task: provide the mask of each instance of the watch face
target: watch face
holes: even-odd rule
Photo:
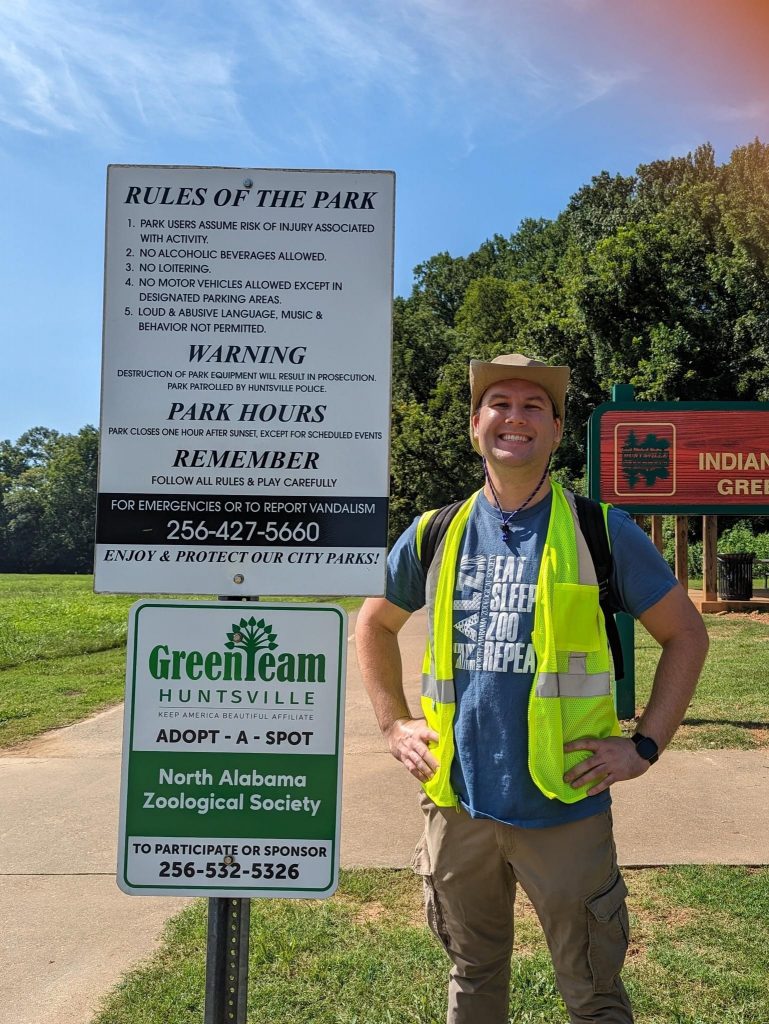
[[[653,764],[658,758],[658,747],[654,740],[648,737],[641,736],[637,734],[632,737],[638,753],[641,757]]]

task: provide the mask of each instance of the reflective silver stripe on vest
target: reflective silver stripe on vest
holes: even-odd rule
[[[537,681],[536,695],[540,697],[596,697],[609,695],[611,692],[609,672],[590,674],[570,673],[541,673]]]
[[[439,703],[446,704],[455,702],[455,686],[453,680],[438,680],[428,675],[423,674],[422,679],[422,696]]]

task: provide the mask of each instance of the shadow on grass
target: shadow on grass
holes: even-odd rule
[[[724,719],[687,718],[681,724],[685,726],[707,726],[730,727],[739,728],[747,730],[764,730],[769,729],[769,721],[739,721]]]

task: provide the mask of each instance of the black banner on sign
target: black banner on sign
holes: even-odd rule
[[[97,544],[194,545],[252,547],[380,547],[386,547],[388,499],[359,497],[294,497],[289,495],[249,497],[234,495],[124,494],[98,494],[96,536]]]

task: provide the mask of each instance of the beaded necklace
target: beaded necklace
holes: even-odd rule
[[[502,535],[505,541],[509,539],[510,525],[513,518],[528,505],[538,492],[546,477],[549,469],[550,459],[548,460],[541,477],[535,488],[524,502],[511,512],[505,513],[501,507],[498,496],[491,479],[485,457],[484,456],[483,463],[485,476],[493,495],[496,506],[499,513],[501,522],[500,527]]]

